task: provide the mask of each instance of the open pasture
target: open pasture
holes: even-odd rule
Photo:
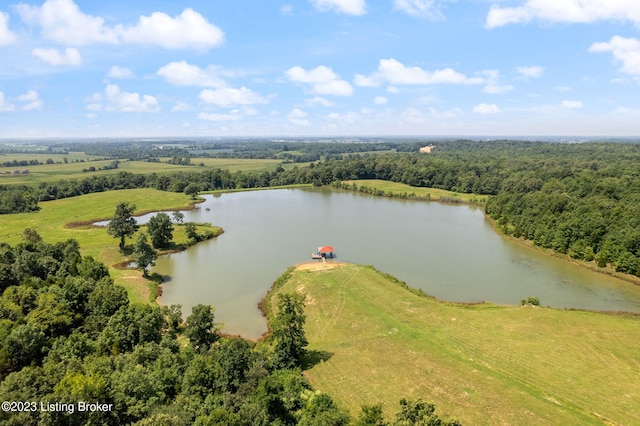
[[[471,203],[486,202],[487,196],[483,195],[460,193],[435,188],[417,187],[401,183],[389,181],[373,179],[363,179],[361,180],[351,180],[343,181],[344,184],[351,185],[355,183],[358,187],[364,186],[370,189],[384,191],[385,195],[392,194],[396,196],[401,196],[404,194],[414,194],[418,197],[425,197],[429,196],[431,200],[438,201],[457,201],[465,203]]]
[[[307,320],[305,328],[309,342],[306,374],[314,387],[333,396],[342,405],[356,415],[361,405],[382,403],[386,414],[395,413],[400,398],[421,398],[436,404],[438,412],[460,420],[469,425],[565,425],[640,424],[640,354],[637,343],[640,339],[640,317],[534,307],[497,306],[489,304],[467,305],[442,302],[408,290],[392,278],[365,266],[347,265],[329,269],[320,264],[315,268],[295,271],[289,280],[275,292],[298,292],[305,295]]]

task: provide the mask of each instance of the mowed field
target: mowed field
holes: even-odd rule
[[[467,425],[565,425],[640,424],[640,317],[524,306],[466,305],[442,302],[408,290],[393,279],[366,266],[353,265],[335,266],[320,263],[310,269],[298,269],[277,292],[298,292],[305,295],[307,322],[305,328],[309,343],[310,363],[305,373],[315,388],[329,394],[356,416],[362,404],[382,403],[387,417],[398,411],[400,398],[419,398],[436,403],[436,413],[458,419]]]
[[[43,182],[56,182],[63,179],[81,179],[93,176],[112,175],[123,171],[136,174],[169,173],[180,171],[197,172],[209,169],[226,169],[233,173],[238,171],[247,172],[254,172],[275,171],[282,161],[273,159],[229,159],[207,158],[194,158],[190,161],[195,165],[186,166],[173,164],[141,161],[135,161],[121,160],[117,169],[103,170],[99,169],[112,164],[113,160],[91,160],[87,157],[77,157],[77,159],[85,159],[85,162],[73,162],[57,164],[46,164],[31,166],[17,167],[18,170],[28,169],[30,174],[20,175],[0,175],[0,184],[20,184],[31,185]],[[14,154],[12,155],[0,156],[0,162],[9,161],[14,159],[21,160],[36,159],[44,163],[48,157],[59,163],[63,156],[59,154],[48,155],[44,154]],[[15,167],[0,167],[0,172],[12,172]],[[93,166],[97,171],[83,171]],[[285,167],[293,167],[294,165],[288,163]],[[163,162],[169,158],[162,158]],[[201,162],[205,166],[198,166]]]
[[[104,227],[85,226],[77,227],[67,227],[69,223],[103,219],[113,216],[116,206],[119,202],[126,201],[136,205],[136,214],[141,214],[146,211],[183,208],[189,208],[191,202],[189,197],[184,194],[167,192],[150,189],[134,189],[103,192],[39,203],[41,210],[37,212],[0,215],[0,241],[14,245],[21,241],[22,231],[26,228],[33,228],[48,242],[64,241],[71,238],[78,240],[83,255],[90,255],[109,266],[111,275],[117,283],[125,286],[132,302],[147,303],[149,293],[148,282],[142,278],[140,271],[128,269],[117,269],[112,266],[125,260],[118,250],[119,240],[109,235]],[[183,226],[174,226],[174,242],[185,243],[187,239]],[[127,244],[133,244],[138,234],[127,240]]]
[[[414,194],[419,197],[424,197],[429,196],[431,200],[437,201],[442,200],[446,201],[457,200],[464,203],[482,203],[486,202],[487,196],[483,195],[460,193],[435,188],[417,187],[411,186],[406,184],[389,181],[372,179],[364,179],[360,180],[350,180],[342,182],[350,185],[354,183],[359,187],[364,186],[372,189],[384,191],[387,194],[394,194],[398,196],[405,194]]]

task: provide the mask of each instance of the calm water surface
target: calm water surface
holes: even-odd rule
[[[191,307],[199,303],[210,304],[216,307],[216,319],[224,324],[224,332],[257,339],[266,329],[266,324],[256,305],[277,277],[289,266],[310,260],[311,253],[320,245],[333,245],[339,261],[374,265],[377,269],[394,275],[409,284],[441,299],[464,302],[489,301],[501,304],[519,304],[519,300],[528,296],[537,296],[545,306],[607,310],[622,310],[640,312],[640,287],[584,269],[506,240],[493,231],[481,210],[471,207],[412,201],[402,201],[327,190],[285,189],[224,194],[216,197],[210,196],[194,210],[185,212],[185,221],[209,222],[224,228],[225,233],[213,240],[202,243],[183,252],[161,257],[153,270],[166,277],[162,298],[162,304],[182,304],[185,318],[190,314]]]

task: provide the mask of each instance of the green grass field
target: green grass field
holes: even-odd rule
[[[19,184],[32,185],[44,182],[55,182],[65,179],[81,179],[97,175],[112,175],[123,171],[136,174],[169,173],[180,171],[198,172],[209,169],[226,169],[233,173],[238,171],[247,172],[254,172],[275,171],[282,161],[269,159],[243,159],[195,158],[191,160],[194,165],[189,166],[141,161],[133,161],[121,160],[117,169],[103,170],[99,169],[111,164],[113,160],[95,160],[89,161],[89,157],[78,154],[78,159],[85,159],[85,162],[75,162],[18,167],[18,169],[28,169],[30,174],[22,175],[0,175],[0,184]],[[10,155],[0,156],[0,162],[9,161],[14,159],[21,160],[37,159],[44,163],[48,157],[58,162],[64,157],[60,154],[12,154]],[[1,167],[0,172],[12,172],[14,167]],[[83,172],[83,169],[87,169],[92,166],[97,170],[93,172]],[[294,164],[288,164],[283,167],[294,167]],[[163,162],[169,158],[162,158]],[[202,162],[204,167],[198,166]]]
[[[460,193],[434,188],[416,187],[400,183],[382,180],[370,179],[365,179],[361,180],[351,180],[342,182],[350,185],[354,183],[359,187],[363,186],[377,190],[383,191],[387,194],[394,194],[398,196],[405,194],[414,194],[419,197],[425,197],[428,195],[430,199],[435,201],[442,200],[448,201],[455,200],[465,203],[482,203],[486,202],[487,196],[483,195]]]
[[[400,398],[418,398],[435,403],[438,413],[461,420],[465,425],[565,425],[640,424],[640,317],[552,309],[528,306],[464,305],[442,302],[412,292],[370,267],[349,265],[329,269],[320,263],[320,270],[297,270],[277,292],[300,292],[306,296],[306,330],[311,358],[316,361],[305,373],[315,388],[328,393],[356,416],[362,404],[383,403],[386,415],[396,412]]]
[[[87,155],[83,152],[69,152],[68,154],[36,152],[30,153],[9,153],[0,151],[0,163],[16,160],[17,161],[22,161],[37,160],[38,162],[45,163],[49,159],[50,159],[57,163],[58,162],[63,163],[65,156],[69,162],[79,161],[84,160],[85,162],[102,158],[98,156]]]
[[[41,210],[37,212],[2,215],[0,219],[0,240],[13,245],[20,241],[22,232],[25,228],[33,228],[48,242],[63,241],[70,238],[78,240],[83,254],[92,256],[109,266],[111,275],[117,283],[125,286],[132,302],[147,303],[149,291],[147,283],[141,276],[141,272],[134,270],[113,268],[114,265],[124,260],[118,249],[118,240],[107,234],[106,228],[87,226],[69,228],[65,225],[70,223],[109,218],[113,215],[118,202],[127,201],[136,205],[137,209],[136,214],[146,211],[165,209],[188,208],[190,200],[185,194],[159,191],[151,189],[135,189],[97,193],[40,203]],[[174,226],[174,242],[184,243],[187,239],[182,226]],[[135,236],[126,243],[133,244]]]

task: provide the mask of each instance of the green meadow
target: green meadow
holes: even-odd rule
[[[143,279],[140,271],[129,269],[120,269],[113,266],[126,260],[118,250],[118,240],[107,234],[106,228],[87,225],[69,226],[71,224],[111,218],[119,202],[126,201],[136,205],[136,214],[162,209],[190,208],[191,199],[184,194],[167,192],[150,189],[134,189],[103,192],[40,203],[41,211],[28,213],[1,215],[0,220],[0,240],[13,245],[21,240],[22,231],[26,228],[34,228],[46,242],[63,241],[72,238],[78,240],[83,254],[92,256],[109,266],[111,275],[117,283],[125,286],[132,302],[147,303],[149,296],[149,282]],[[183,226],[174,226],[174,241],[179,244],[187,242],[187,238]],[[133,244],[135,236],[128,240],[128,244]]]
[[[45,164],[30,166],[18,167],[19,170],[28,169],[30,173],[24,175],[0,174],[0,184],[20,184],[29,185],[38,184],[43,182],[52,183],[62,180],[81,179],[93,176],[112,175],[122,172],[127,172],[136,174],[169,173],[182,171],[191,172],[199,172],[209,169],[225,169],[233,173],[238,172],[252,172],[259,173],[267,171],[275,171],[282,161],[274,159],[248,159],[194,158],[190,161],[194,164],[189,166],[160,162],[155,162],[120,160],[118,169],[98,170],[112,164],[113,160],[101,160],[77,154],[77,159],[85,159],[85,162],[77,162],[59,163],[64,156],[60,154],[12,154],[0,156],[0,162],[15,160],[27,160],[36,159],[41,162],[45,162],[49,157],[57,163],[53,164]],[[12,172],[16,167],[0,167],[0,172]],[[288,164],[283,167],[295,167],[295,164]],[[96,171],[82,171],[94,167]],[[166,161],[170,158],[162,158],[161,161]],[[205,166],[198,166],[201,162]]]
[[[432,200],[437,201],[457,201],[463,203],[486,203],[487,195],[481,195],[453,192],[436,188],[416,187],[401,183],[389,181],[373,179],[363,179],[361,180],[351,180],[343,181],[344,184],[352,185],[354,183],[359,187],[363,186],[371,189],[374,191],[383,191],[386,195],[401,196],[404,194],[414,194],[418,197],[428,197]]]
[[[330,264],[320,265],[314,270],[296,270],[283,286],[271,292],[300,292],[306,297],[306,334],[309,342],[306,375],[316,389],[328,393],[355,416],[361,405],[382,403],[387,416],[394,413],[401,398],[421,398],[436,404],[437,412],[471,425],[565,425],[640,424],[640,350],[640,317],[524,306],[500,306],[489,304],[465,305],[439,301],[411,290],[393,278],[366,266],[348,265],[331,268]]]

